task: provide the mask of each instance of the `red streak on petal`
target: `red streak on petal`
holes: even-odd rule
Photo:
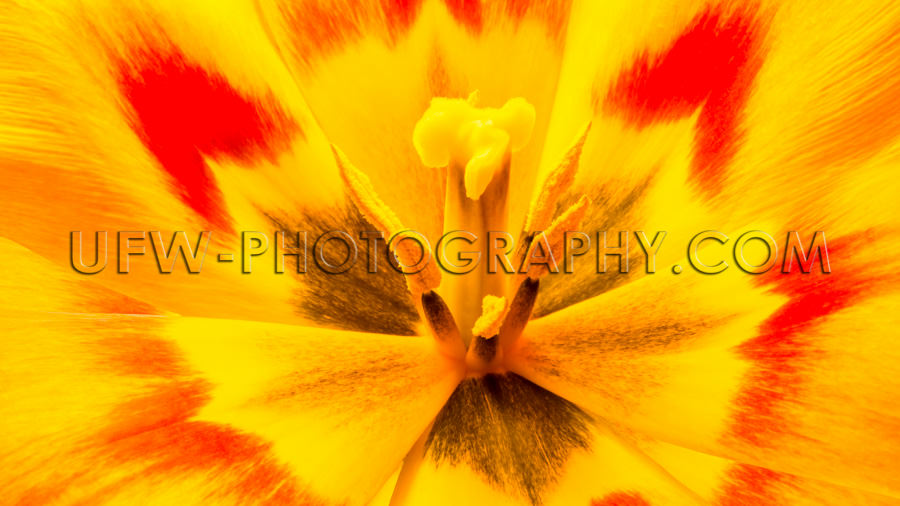
[[[444,0],[446,6],[453,17],[459,22],[475,33],[479,33],[482,30],[483,18],[482,6],[480,0]]]
[[[453,87],[452,81],[440,52],[434,51],[429,59],[428,74],[428,79],[429,91],[432,96],[461,96],[465,94],[462,91]]]
[[[214,485],[215,494],[245,502],[267,501],[272,504],[325,504],[304,490],[290,470],[278,462],[271,452],[271,444],[254,435],[240,432],[227,426],[190,420],[209,399],[210,385],[201,380],[176,381],[155,392],[121,405],[109,415],[110,424],[98,434],[98,448],[103,457],[102,461],[116,468],[136,466],[141,470],[124,478],[102,493],[113,495],[121,489],[141,480],[159,480],[176,483],[181,479],[200,479]],[[163,369],[175,368],[175,360]],[[153,355],[159,357],[166,353],[162,351]]]
[[[174,424],[184,423],[200,409],[209,399],[209,385],[199,380],[189,380],[168,382],[165,386],[160,386],[139,397],[120,404],[107,415],[105,425],[96,435],[96,441],[103,447],[111,449],[118,446],[122,440],[150,431],[165,430]]]
[[[650,506],[650,503],[643,498],[640,494],[633,492],[614,492],[607,495],[600,499],[591,500],[591,506]]]
[[[679,35],[669,48],[654,56],[646,52],[639,56],[629,69],[621,73],[605,99],[604,107],[609,111],[624,116],[630,124],[642,129],[654,123],[677,120],[692,115],[696,109],[702,108],[696,127],[692,175],[706,192],[715,193],[723,182],[725,168],[735,153],[742,136],[739,128],[742,111],[762,60],[758,50],[763,28],[754,7],[729,13],[722,6],[709,8],[694,18],[686,30]]]
[[[243,96],[221,75],[189,62],[178,49],[148,50],[135,53],[131,62],[121,62],[119,83],[122,92],[134,111],[135,119],[133,127],[138,131],[145,145],[156,157],[166,172],[172,177],[175,188],[183,202],[219,229],[231,230],[230,219],[223,206],[222,195],[204,158],[227,159],[249,164],[262,157],[273,162],[278,151],[286,147],[291,136],[301,130],[281,109],[267,101]]]
[[[390,30],[394,32],[401,32],[409,29],[416,16],[422,0],[381,0],[382,8]]]
[[[530,8],[534,6],[535,4],[534,0],[506,0],[506,14],[516,20],[520,20],[524,18],[528,12]]]
[[[104,374],[114,374],[122,376],[133,376],[143,378],[151,377],[156,378],[177,379],[185,370],[186,365],[180,361],[178,348],[169,343],[161,342],[158,338],[144,336],[130,328],[124,327],[122,333],[113,338],[106,338],[98,340],[92,349],[98,358],[95,362],[97,367],[102,369]],[[114,322],[110,322],[107,327],[111,329],[118,325]],[[148,322],[146,329],[152,328]]]
[[[271,444],[259,437],[222,425],[192,419],[209,400],[211,385],[196,376],[182,359],[177,347],[170,341],[150,336],[134,339],[123,333],[122,338],[98,341],[89,351],[100,358],[98,373],[122,376],[122,385],[138,376],[150,381],[151,388],[134,397],[123,397],[123,402],[104,415],[100,424],[66,454],[54,455],[52,459],[62,459],[68,465],[60,467],[56,477],[26,491],[19,502],[23,504],[42,504],[60,497],[82,501],[77,504],[99,504],[113,501],[147,488],[184,486],[195,490],[212,504],[219,496],[234,504],[325,504],[320,498],[313,497],[287,466],[280,463],[271,451]]]
[[[279,14],[283,17],[295,55],[301,61],[309,65],[319,57],[339,51],[349,44],[367,36],[374,36],[394,44],[413,25],[423,0],[381,0],[377,2],[360,2],[356,1],[334,2],[308,1],[299,2],[283,0],[278,2]]]
[[[125,314],[160,314],[153,306],[146,303],[118,293],[98,285],[85,283],[73,283],[72,289],[73,293],[79,293],[81,300],[80,307],[83,312],[94,313]]]
[[[722,497],[715,503],[724,506],[739,506],[751,504],[762,505],[773,505],[778,504],[778,499],[773,492],[774,486],[785,482],[791,479],[789,476],[766,469],[754,466],[740,464],[731,468],[727,474],[728,484],[724,487]]]
[[[828,274],[815,270],[808,274],[795,270],[789,274],[783,274],[777,268],[758,278],[761,284],[770,285],[773,292],[787,296],[789,300],[761,325],[758,336],[742,344],[738,349],[739,353],[753,363],[754,368],[747,380],[746,385],[736,400],[737,412],[734,417],[731,435],[754,446],[771,447],[778,445],[776,435],[791,433],[790,424],[781,409],[782,404],[798,396],[804,377],[804,362],[815,359],[820,350],[804,336],[804,332],[829,315],[860,301],[878,280],[863,270],[841,262],[841,256],[872,242],[868,232],[829,242],[829,254],[832,259],[832,273]]]
[[[554,39],[561,39],[568,19],[571,0],[553,0],[547,1],[525,0],[494,0],[486,2],[478,0],[444,0],[446,7],[455,20],[464,26],[472,33],[479,34],[484,28],[505,21],[510,21],[516,26],[527,17],[540,22],[546,26],[549,36]]]
[[[527,17],[541,22],[546,26],[548,35],[552,39],[563,41],[571,6],[571,0],[551,0],[547,1],[527,0],[506,0],[504,10],[505,15],[517,24]]]
[[[323,504],[303,491],[290,471],[275,460],[270,451],[271,445],[254,436],[240,433],[227,427],[204,422],[183,422],[170,425],[162,429],[149,431],[121,440],[110,456],[113,461],[119,460],[122,464],[140,462],[146,466],[141,473],[123,481],[122,485],[156,476],[165,481],[175,480],[186,475],[196,479],[208,479],[214,495],[233,498],[241,502],[253,502],[265,500],[272,504]],[[270,498],[276,491],[278,499]]]

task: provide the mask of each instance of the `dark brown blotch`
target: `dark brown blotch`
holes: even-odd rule
[[[573,451],[589,448],[591,441],[590,428],[591,418],[575,405],[515,374],[507,373],[466,379],[459,385],[437,417],[426,442],[426,457],[436,464],[466,465],[491,485],[513,495],[525,498],[534,505],[541,504],[544,491],[556,482]]]
[[[275,230],[285,230],[285,248],[297,247],[296,232],[307,231],[307,273],[295,275],[301,280],[296,290],[295,305],[298,315],[327,327],[356,331],[398,335],[415,335],[419,317],[407,288],[404,276],[389,265],[385,241],[378,241],[372,252],[368,252],[368,243],[360,238],[360,232],[378,230],[368,222],[353,204],[347,204],[340,207],[298,213],[292,217],[267,215]],[[352,268],[343,273],[331,274],[316,266],[314,246],[316,239],[323,234],[333,230],[341,230],[351,235],[358,247],[358,257]],[[347,248],[338,241],[331,241],[324,249],[324,259],[333,265],[340,265],[347,257]],[[369,273],[369,253],[377,257],[377,273]],[[288,264],[285,271],[291,272],[293,266]]]

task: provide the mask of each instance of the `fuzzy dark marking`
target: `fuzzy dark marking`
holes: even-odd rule
[[[459,330],[449,308],[443,299],[435,291],[430,291],[422,295],[422,304],[427,322],[435,337],[439,339],[448,339],[454,336],[459,336]]]
[[[530,278],[525,278],[518,288],[511,304],[507,315],[500,328],[500,339],[504,342],[504,346],[507,346],[521,334],[531,316],[540,286],[539,280],[534,280]]]
[[[308,235],[307,257],[311,265],[306,274],[297,274],[300,281],[296,290],[296,310],[299,315],[329,327],[348,330],[400,335],[415,335],[419,317],[410,296],[403,276],[387,264],[387,250],[384,241],[378,241],[371,254],[377,255],[377,273],[368,273],[368,247],[366,241],[358,239],[360,232],[377,229],[368,223],[352,203],[342,207],[295,213],[292,217],[267,215],[275,230],[285,230],[285,247],[291,248],[297,247],[294,231],[306,231]],[[331,230],[344,230],[353,237],[359,248],[359,257],[353,267],[344,273],[330,274],[319,269],[313,263],[315,238]],[[337,240],[324,249],[324,259],[333,264],[340,264],[346,257],[346,247]]]
[[[553,341],[554,346],[572,353],[590,353],[595,355],[599,353],[613,353],[625,351],[631,351],[643,353],[658,353],[691,342],[693,338],[727,322],[731,317],[721,317],[692,321],[664,320],[655,322],[651,325],[638,325],[626,328],[605,328],[602,332],[574,330],[563,338]]]
[[[651,324],[634,324],[623,327],[609,326],[600,331],[575,327],[563,335],[556,335],[539,342],[530,342],[526,352],[529,361],[544,374],[590,384],[598,363],[610,363],[613,357],[634,356],[648,357],[661,353],[674,351],[693,343],[695,339],[712,329],[726,324],[733,316],[724,316],[686,321],[672,318],[655,321]],[[553,357],[568,357],[570,361],[566,362]],[[572,357],[577,357],[576,363],[571,361]]]
[[[466,465],[490,484],[507,492],[526,498],[534,505],[541,504],[543,490],[556,482],[572,452],[577,449],[588,449],[591,442],[589,426],[591,417],[571,403],[517,375],[509,373],[501,375],[493,374],[465,380],[459,385],[437,417],[426,442],[426,454],[435,464]]]
[[[401,373],[415,365],[401,353],[364,360],[359,358],[361,352],[376,357],[371,349],[364,348],[352,353],[346,353],[346,346],[334,348],[334,357],[346,354],[344,359],[335,359],[324,366],[297,371],[273,381],[266,396],[256,401],[265,406],[277,406],[281,409],[298,411],[321,408],[326,409],[333,406],[335,399],[353,399],[336,412],[334,416],[349,423],[377,410],[387,402],[404,402],[402,395],[420,392],[419,377],[408,377]],[[379,378],[394,378],[394,381],[379,381]],[[398,388],[396,382],[404,382],[404,388]]]
[[[635,245],[629,251],[629,273],[621,273],[615,268],[609,270],[605,273],[596,273],[596,255],[585,256],[582,264],[576,268],[573,274],[558,273],[545,276],[534,310],[534,317],[541,317],[582,301],[601,294],[634,279],[643,273],[646,259],[639,246]],[[648,178],[636,186],[624,196],[608,193],[598,188],[591,195],[591,200],[594,204],[589,209],[581,229],[590,235],[592,241],[597,241],[597,231],[608,230],[608,236],[614,241],[619,230],[629,230],[629,225],[637,225],[638,211],[635,207],[650,185],[652,179]],[[559,215],[578,200],[582,195],[583,191],[569,193],[559,200],[555,214]],[[601,245],[594,245],[594,252]],[[640,226],[631,228],[639,231]]]
[[[489,338],[479,336],[474,339],[475,353],[483,363],[490,363],[496,355],[499,338],[496,336]]]

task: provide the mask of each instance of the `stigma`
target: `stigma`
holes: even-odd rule
[[[432,100],[430,106],[416,125],[413,134],[413,143],[424,165],[433,168],[453,166],[464,168],[464,181],[466,197],[473,200],[479,199],[495,176],[500,171],[508,164],[510,153],[520,150],[529,141],[534,126],[536,113],[534,107],[524,99],[519,97],[510,99],[500,108],[477,108],[478,91],[471,93],[467,99],[437,97]]]

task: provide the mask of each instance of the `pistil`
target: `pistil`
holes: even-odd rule
[[[502,167],[487,186],[479,199],[471,199],[466,194],[465,181],[465,169],[454,162],[447,169],[447,179],[445,199],[444,231],[463,231],[469,233],[474,238],[472,244],[465,245],[464,250],[484,252],[487,244],[487,232],[494,230],[503,230],[507,215],[507,208],[506,204],[509,178],[509,162],[507,157]],[[465,343],[469,344],[473,336],[470,330],[480,312],[480,296],[485,295],[501,296],[504,292],[503,273],[488,273],[484,261],[479,261],[470,272],[457,273],[448,271],[441,286],[443,293],[447,294],[449,302],[463,329],[462,337]]]
[[[435,98],[414,130],[414,144],[424,164],[429,167],[442,168],[446,171],[446,188],[444,210],[444,232],[464,231],[473,241],[468,251],[486,252],[488,232],[506,230],[510,155],[525,145],[529,139],[535,118],[535,109],[522,98],[511,99],[501,108],[476,108],[477,94],[473,92],[467,100],[457,99]],[[468,346],[473,337],[471,329],[480,314],[480,297],[486,295],[503,296],[505,286],[503,273],[490,273],[482,263],[470,271],[448,272],[441,285],[441,290],[459,324],[463,340]]]

